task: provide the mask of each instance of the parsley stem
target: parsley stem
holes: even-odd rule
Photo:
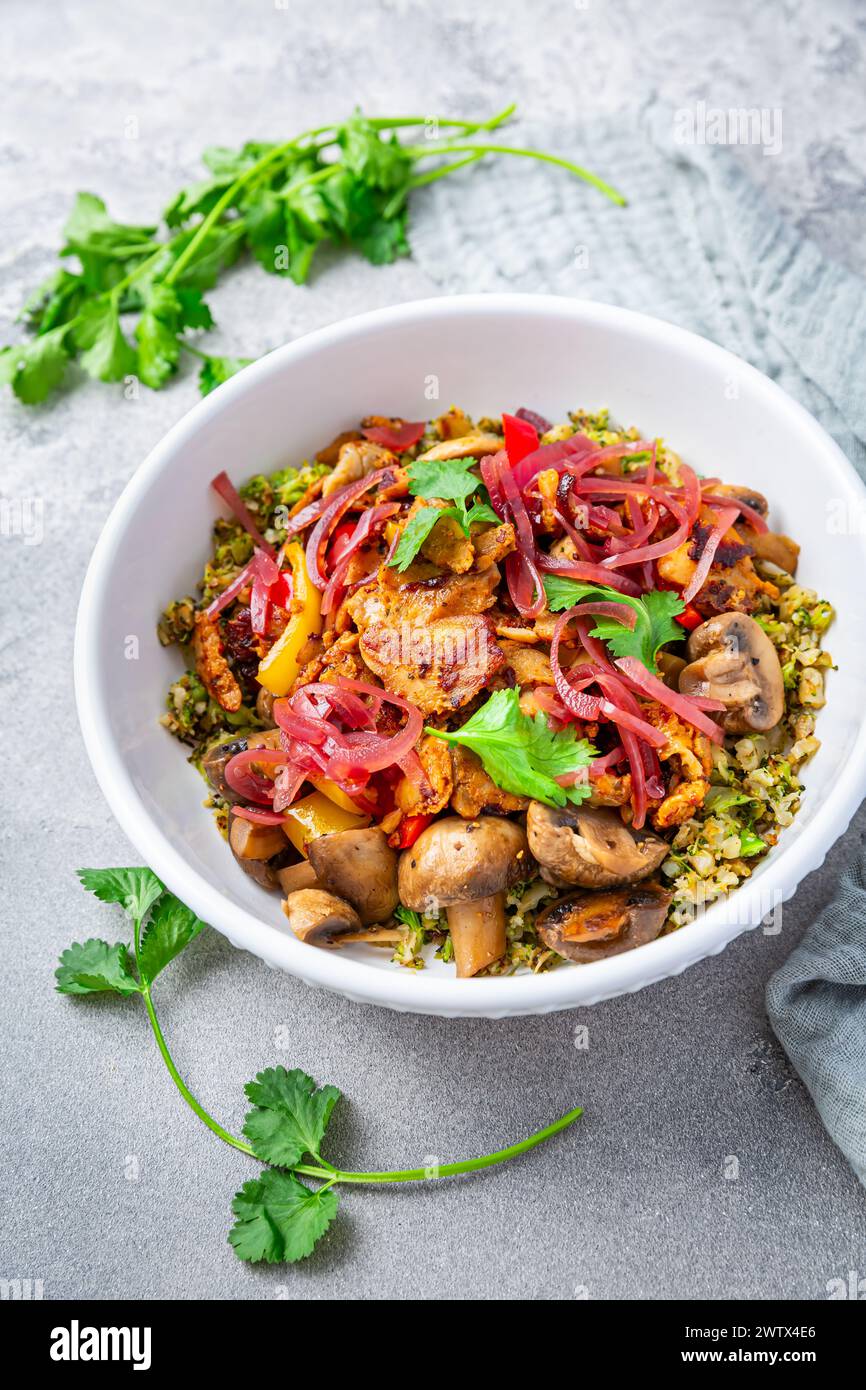
[[[229,1145],[247,1154],[252,1157],[256,1156],[252,1148],[243,1141],[233,1136],[208,1113],[188,1088],[179,1073],[166,1043],[154,1009],[149,986],[145,985],[142,992],[153,1032],[166,1067],[182,1097],[193,1111],[211,1131]]]
[[[413,178],[410,182],[410,188],[413,189],[428,185],[433,182],[454,172],[465,166],[473,163],[483,157],[483,151],[474,153],[449,164],[444,165]]]
[[[371,118],[368,123],[377,129],[388,129],[431,124],[441,127],[458,129],[468,133],[480,131],[492,131],[507,121],[516,109],[516,102],[510,104],[484,122],[473,122],[456,119],[441,118],[434,116],[412,116],[389,118]]]
[[[573,1124],[583,1113],[581,1107],[576,1107],[552,1123],[521,1141],[493,1153],[477,1158],[424,1168],[403,1170],[358,1172],[336,1170],[336,1174],[310,1165],[297,1165],[293,1171],[304,1175],[329,1179],[329,1183],[379,1184],[433,1180],[464,1174],[484,1169],[512,1159],[532,1149]]]
[[[566,159],[534,149],[494,144],[473,145],[451,144],[435,148],[418,145],[404,147],[405,152],[419,159],[436,155],[473,152],[510,155],[534,159],[563,168],[595,187],[618,206],[626,206],[627,199],[609,184],[590,171]]]
[[[153,1033],[167,1069],[182,1097],[193,1111],[211,1131],[229,1145],[255,1158],[254,1150],[243,1141],[236,1138],[221,1126],[204,1108],[186,1085],[179,1073],[175,1063],[166,1043],[155,1011],[151,995],[151,982],[145,978],[140,966],[140,952],[141,918],[134,918],[134,951],[139,974],[142,982],[141,989]]]

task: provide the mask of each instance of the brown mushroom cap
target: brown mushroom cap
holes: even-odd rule
[[[308,856],[316,877],[323,888],[349,901],[355,908],[364,924],[385,922],[391,917],[399,902],[397,887],[397,852],[388,845],[386,834],[378,827],[349,829],[318,837],[308,842]]]
[[[362,928],[360,919],[352,906],[341,898],[321,890],[309,888],[297,890],[288,895],[281,906],[293,933],[304,943],[326,948],[336,948],[346,934],[360,932]]]
[[[648,882],[612,891],[575,893],[561,899],[542,911],[536,919],[537,931],[547,946],[571,960],[586,963],[623,953],[657,938],[663,926],[673,894],[654,882]]]
[[[246,749],[247,745],[245,737],[232,735],[222,738],[211,744],[206,750],[202,758],[202,770],[211,787],[228,803],[235,803],[241,799],[229,786],[225,778],[225,766],[232,757]]]
[[[754,619],[740,612],[732,611],[714,616],[693,630],[686,645],[689,663],[680,674],[679,689],[684,694],[721,700],[727,709],[722,722],[727,732],[767,731],[778,723],[784,712],[784,684],[778,654],[768,636]]]
[[[505,890],[518,881],[531,876],[533,866],[524,829],[516,823],[502,818],[487,816],[468,821],[454,815],[438,820],[424,830],[413,846],[401,853],[398,870],[398,888],[400,901],[411,910],[422,911],[488,897]]]
[[[607,888],[638,882],[657,869],[670,849],[664,840],[648,832],[636,831],[625,825],[617,811],[588,805],[555,809],[533,800],[527,813],[527,831],[530,850],[540,865],[542,877],[554,886],[580,886],[590,888]]]

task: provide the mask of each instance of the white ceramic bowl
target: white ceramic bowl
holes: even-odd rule
[[[806,412],[763,375],[714,344],[666,323],[610,306],[552,297],[488,295],[435,299],[372,312],[325,328],[275,351],[197,405],[150,454],[121,496],[96,547],[82,593],[76,638],[76,689],[80,721],[95,773],[117,819],[148,865],[205,920],[265,962],[354,999],[421,1013],[494,1017],[550,1011],[595,1002],[675,974],[724,946],[796,889],[846,827],[866,788],[866,654],[858,596],[866,569],[863,486],[838,447]],[[154,625],[165,602],[192,589],[208,551],[210,527],[218,508],[208,481],[223,468],[237,484],[251,474],[299,462],[339,431],[371,412],[423,419],[455,402],[476,415],[529,406],[558,421],[571,408],[609,406],[615,419],[667,439],[699,472],[754,486],[770,498],[772,523],[802,544],[800,578],[838,608],[828,642],[839,668],[828,681],[828,703],[818,722],[822,747],[806,771],[807,794],[797,820],[746,884],[691,925],[632,952],[588,965],[565,965],[549,974],[461,981],[439,962],[420,972],[401,969],[376,950],[357,946],[332,953],[302,945],[287,931],[277,898],[256,886],[236,865],[202,804],[204,786],[179,745],[158,724],[166,688],[179,672],[178,652],[158,645]],[[125,642],[131,634],[139,639],[139,659],[127,660]]]

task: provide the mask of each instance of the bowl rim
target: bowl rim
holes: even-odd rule
[[[415,300],[354,315],[305,334],[261,358],[199,402],[168,431],[137,468],[114,505],[94,549],[82,587],[75,630],[74,685],[80,728],[97,781],[118,823],[142,857],[171,891],[236,945],[309,983],[330,989],[353,1000],[439,1016],[499,1017],[556,1011],[593,1003],[658,982],[723,949],[735,937],[757,925],[745,910],[756,885],[746,882],[730,898],[740,903],[732,921],[715,904],[716,922],[701,918],[684,930],[606,960],[546,973],[458,981],[426,972],[387,970],[333,952],[304,949],[260,919],[227,899],[190,866],[155,822],[137,792],[115,739],[108,737],[107,697],[99,678],[98,650],[100,614],[123,538],[139,502],[204,423],[230,412],[235,402],[258,383],[289,370],[295,360],[382,327],[397,328],[433,318],[526,313],[568,318],[585,326],[616,327],[656,343],[666,342],[746,377],[806,433],[836,487],[861,507],[866,501],[866,487],[838,445],[799,403],[752,365],[712,341],[665,320],[607,303],[540,294],[472,294]],[[845,831],[866,790],[866,720],[833,792],[802,832],[789,827],[787,846],[764,862],[759,886],[777,902],[790,899],[803,877],[820,866],[833,843]]]

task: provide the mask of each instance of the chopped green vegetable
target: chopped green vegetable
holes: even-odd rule
[[[278,1066],[259,1073],[244,1089],[252,1105],[244,1124],[246,1140],[235,1137],[204,1109],[180,1076],[157,1020],[151,986],[158,975],[201,931],[204,924],[146,868],[79,870],[81,884],[105,903],[120,905],[132,922],[135,975],[128,945],[92,939],[64,950],[55,974],[58,992],[72,995],[106,993],[143,997],[151,1027],[167,1070],[183,1099],[204,1124],[227,1145],[269,1165],[240,1188],[231,1205],[236,1220],[227,1237],[239,1258],[252,1262],[294,1262],[309,1256],[335,1217],[338,1206],[337,1184],[375,1184],[435,1180],[472,1172],[500,1163],[530,1150],[575,1122],[582,1112],[578,1107],[524,1140],[483,1157],[424,1168],[369,1172],[346,1171],[332,1166],[320,1153],[330,1118],[341,1093],[333,1086],[318,1087],[307,1073]],[[317,1188],[301,1181],[300,1176],[317,1180]],[[403,921],[420,918],[404,911]]]
[[[605,641],[615,657],[635,656],[652,672],[657,673],[657,653],[662,646],[671,641],[682,640],[685,635],[683,628],[673,620],[684,611],[685,606],[679,595],[672,591],[650,590],[638,599],[627,596],[616,590],[555,575],[544,576],[544,585],[550,611],[566,610],[587,598],[608,602],[613,601],[629,606],[637,616],[633,630],[611,618],[597,617],[590,635]]]
[[[587,781],[563,788],[555,778],[588,766],[597,751],[586,739],[579,740],[570,724],[557,733],[551,730],[544,715],[539,712],[532,719],[520,710],[518,691],[513,688],[494,692],[460,729],[451,733],[427,726],[426,733],[469,748],[478,755],[487,773],[500,788],[513,794],[529,796],[548,805],[563,807],[569,802],[579,805],[591,792]]]
[[[747,828],[740,831],[740,854],[744,857],[748,857],[759,853],[767,848],[766,841]]]
[[[419,144],[401,143],[395,131],[402,127],[424,127],[430,118],[366,118],[357,111],[344,122],[304,132],[283,143],[247,142],[239,151],[211,146],[202,157],[210,176],[178,191],[161,215],[164,228],[116,223],[102,200],[90,192],[77,193],[59,256],[77,258],[78,270],[59,268],[28,296],[21,315],[35,339],[0,350],[0,377],[25,404],[39,403],[61,384],[68,362],[77,356],[87,374],[108,382],[135,376],[152,389],[161,389],[178,370],[182,348],[203,359],[198,383],[204,395],[250,360],[242,357],[212,357],[192,347],[185,333],[213,327],[212,313],[200,297],[246,249],[267,272],[305,283],[317,248],[329,242],[354,248],[377,266],[409,253],[406,228],[409,193],[489,154],[510,154],[556,165],[591,184],[621,206],[622,195],[579,165],[542,152],[476,141],[465,146],[429,139]],[[496,129],[513,114],[513,105],[486,121],[443,120],[468,140]],[[122,328],[122,315],[140,315],[130,336]],[[468,157],[449,162],[451,153],[465,153]]]

